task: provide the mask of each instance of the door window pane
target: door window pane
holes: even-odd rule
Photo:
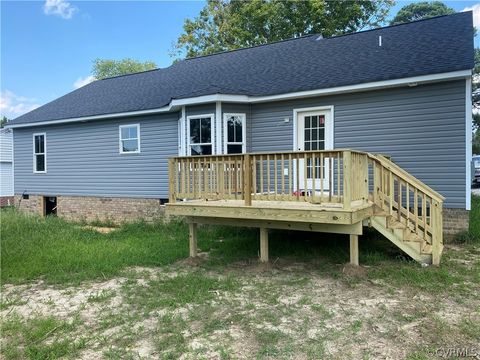
[[[325,130],[324,128],[325,124],[325,115],[314,115],[312,116],[306,116],[304,121],[305,125],[304,134],[304,148],[306,151],[313,150],[324,150]]]

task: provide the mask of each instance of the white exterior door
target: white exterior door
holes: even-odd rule
[[[297,122],[296,127],[297,131],[296,138],[297,151],[325,150],[329,150],[333,149],[333,122],[331,110],[319,110],[315,111],[297,112]],[[315,159],[315,164],[309,159],[306,164],[304,160],[300,161],[299,168],[299,183],[296,189],[302,191],[305,195],[309,195],[313,190],[316,195],[321,195],[321,180],[323,183],[323,191],[328,190],[329,184],[329,162],[324,160],[320,165],[320,159]],[[307,189],[304,189],[305,185],[305,171],[304,166],[307,166]]]

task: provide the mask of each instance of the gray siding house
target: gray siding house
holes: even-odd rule
[[[96,81],[20,117],[10,123],[14,136],[14,187],[17,203],[27,211],[46,213],[54,212],[69,219],[108,219],[121,221],[141,217],[149,219],[162,215],[162,204],[168,200],[168,157],[186,155],[347,148],[385,154],[401,167],[445,196],[444,226],[450,232],[467,227],[470,207],[471,119],[471,78],[474,58],[472,12],[465,12],[415,22],[329,38],[313,35],[280,42],[185,60],[166,68]],[[315,115],[319,120],[305,125],[305,115]]]

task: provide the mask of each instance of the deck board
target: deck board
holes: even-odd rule
[[[266,220],[273,221],[307,222],[312,223],[339,224],[351,224],[356,223],[370,216],[373,212],[373,204],[370,202],[366,203],[362,201],[352,202],[351,209],[347,210],[342,208],[341,204],[335,203],[327,203],[317,204],[306,202],[280,201],[269,201],[253,200],[251,206],[246,206],[244,200],[193,200],[167,204],[166,209],[167,215],[174,216],[215,217],[221,218]]]

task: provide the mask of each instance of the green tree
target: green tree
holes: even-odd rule
[[[401,8],[390,23],[392,25],[404,23],[428,18],[437,16],[453,14],[455,10],[447,6],[440,1],[434,1],[430,2],[426,1],[424,2],[418,2],[407,5]]]
[[[473,115],[473,125],[475,130],[480,129],[480,48],[475,48],[475,63],[473,71],[472,82],[472,93]]]
[[[339,1],[317,0],[305,1],[283,0],[209,0],[196,18],[185,20],[182,33],[174,46],[172,55],[178,57],[184,56],[191,57],[273,42],[311,34],[321,34],[326,37],[352,32],[368,27],[376,27],[384,22],[394,1],[390,0],[364,1]]]
[[[157,65],[151,61],[141,62],[130,58],[126,58],[121,60],[100,59],[96,59],[93,61],[92,74],[97,80],[116,76],[123,75],[145,71],[150,70],[157,68]]]
[[[0,120],[0,128],[3,128],[9,120],[8,120],[6,116],[3,116]]]
[[[478,129],[477,131],[473,133],[472,140],[472,153],[475,154],[480,155],[480,132]]]

